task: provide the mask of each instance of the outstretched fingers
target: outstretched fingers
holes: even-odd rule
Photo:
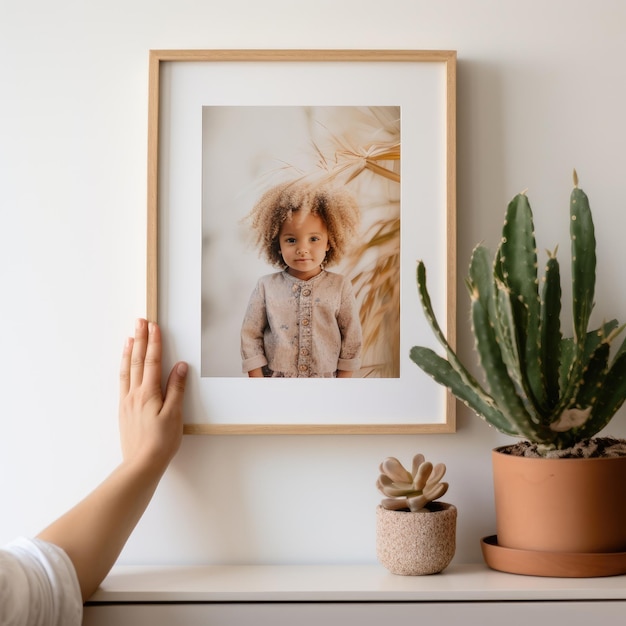
[[[147,324],[147,340],[146,349],[142,361],[143,366],[142,381],[144,388],[148,389],[161,389],[162,346],[160,327],[152,321]]]
[[[131,358],[134,341],[133,337],[128,337],[124,345],[120,368],[120,399],[123,399],[129,393],[130,387],[130,380]]]
[[[124,347],[120,371],[120,405],[138,402],[142,406],[157,399],[156,414],[163,413],[173,416],[175,421],[179,420],[182,412],[182,404],[188,369],[187,363],[181,361],[175,364],[170,373],[164,393],[161,386],[162,364],[162,341],[160,328],[156,323],[138,319],[135,326],[135,336],[128,339]]]
[[[120,398],[124,398],[134,389],[141,387],[144,383],[149,386],[160,387],[161,365],[161,338],[158,326],[153,323],[148,323],[144,318],[138,318],[135,324],[135,336],[128,338],[124,346],[120,369]]]
[[[148,323],[145,319],[139,318],[135,324],[135,334],[132,349],[130,363],[130,388],[132,389],[141,386],[144,378],[144,366],[148,344]]]

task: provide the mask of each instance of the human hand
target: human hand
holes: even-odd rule
[[[137,319],[135,329],[135,337],[128,339],[124,348],[120,372],[120,390],[119,423],[123,459],[125,463],[137,463],[143,468],[159,473],[164,471],[180,446],[182,435],[182,407],[188,366],[183,362],[176,363],[170,373],[164,394],[161,387],[162,357],[161,331],[156,323],[149,323],[144,319]]]
[[[179,361],[171,370],[164,394],[161,388],[161,368],[162,348],[160,328],[140,318],[136,323],[134,338],[129,338],[124,347],[120,372],[120,393],[119,416],[123,462],[91,493],[41,532],[38,537],[63,549],[73,563],[84,602],[90,597],[110,570],[151,499],[163,473],[180,446],[182,435],[182,407],[188,364]]]

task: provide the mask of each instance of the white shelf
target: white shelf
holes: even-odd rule
[[[379,565],[317,565],[158,567],[116,566],[89,602],[100,604],[167,602],[187,603],[258,602],[454,602],[626,600],[626,576],[591,578],[550,578],[515,575],[494,571],[481,564],[452,565],[439,575],[407,577],[393,575]]]

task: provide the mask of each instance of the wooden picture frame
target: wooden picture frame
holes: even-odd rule
[[[451,345],[455,345],[456,297],[456,51],[398,50],[151,50],[149,80],[147,283],[147,317],[163,326],[165,359],[186,359],[192,368],[185,403],[185,432],[189,434],[382,434],[455,432],[455,398],[423,374],[407,355],[412,344],[428,345],[432,338],[419,304],[414,271],[419,257],[427,263],[432,300]],[[363,224],[359,246],[340,268],[355,286],[363,331],[363,367],[351,378],[248,378],[240,368],[238,332],[250,292],[260,274],[274,272],[253,249],[244,217],[264,189],[279,180],[295,176],[330,177],[334,183],[349,186],[359,199]]]

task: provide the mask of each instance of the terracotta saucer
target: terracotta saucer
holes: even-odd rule
[[[536,576],[582,578],[620,575],[626,573],[626,552],[612,553],[571,553],[536,551],[507,548],[498,545],[496,535],[481,538],[481,547],[484,559],[489,568],[509,573]]]

